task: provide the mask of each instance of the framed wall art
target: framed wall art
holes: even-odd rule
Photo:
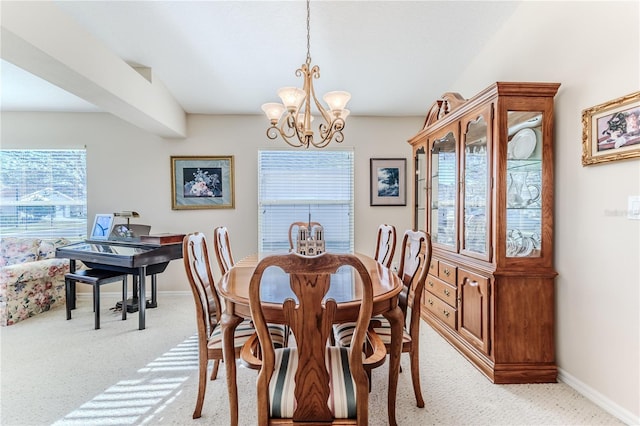
[[[109,237],[112,229],[114,225],[114,214],[110,213],[100,213],[95,215],[94,221],[90,235],[90,239],[97,240],[107,240]]]
[[[583,166],[599,163],[640,157],[640,92],[635,92],[628,95],[595,106],[582,111],[583,143],[582,162]]]
[[[201,209],[234,208],[234,179],[233,156],[171,156],[172,193],[172,210]]]
[[[406,206],[406,158],[370,158],[370,206]]]

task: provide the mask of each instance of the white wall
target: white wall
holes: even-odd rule
[[[559,274],[556,284],[556,337],[557,359],[562,379],[628,423],[640,424],[640,222],[626,219],[627,195],[640,195],[640,160],[624,161],[581,167],[581,110],[640,89],[640,2],[601,2],[524,2],[479,54],[473,66],[469,67],[452,87],[442,88],[442,93],[455,90],[468,98],[495,81],[551,81],[563,83],[556,98],[556,142],[555,265]],[[234,255],[239,258],[256,251],[256,150],[284,143],[265,140],[266,123],[262,117],[189,116],[187,140],[162,140],[104,114],[43,114],[3,113],[2,147],[51,147],[88,146],[89,214],[134,209],[141,213],[140,223],[152,223],[154,232],[211,231],[218,223],[228,225],[233,239]],[[419,130],[423,118],[373,118],[349,117],[345,145],[356,147],[356,251],[372,252],[377,224],[388,221],[403,230],[411,224],[411,207],[369,207],[368,179],[370,157],[411,157],[407,139]],[[235,210],[171,211],[169,156],[186,155],[235,155],[236,206]],[[167,272],[160,277],[160,290],[187,290],[180,262],[172,262]],[[530,37],[541,26],[547,30],[544,36]],[[434,100],[424,99],[425,110]]]
[[[556,336],[557,358],[562,378],[631,424],[640,424],[640,221],[626,219],[627,196],[640,194],[640,159],[582,167],[581,162],[582,143],[581,110],[640,90],[640,2],[572,2],[524,2],[505,25],[497,31],[492,42],[479,52],[476,60],[454,86],[465,98],[487,86],[490,81],[546,81],[562,83],[555,102],[555,183],[555,266],[559,273],[556,283]]]

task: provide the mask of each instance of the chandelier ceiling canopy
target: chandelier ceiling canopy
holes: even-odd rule
[[[303,78],[303,85],[302,89],[295,87],[284,87],[278,90],[278,95],[283,103],[266,103],[261,106],[270,121],[271,125],[267,130],[267,137],[274,140],[280,135],[285,142],[294,147],[308,147],[324,148],[333,140],[338,143],[344,140],[343,131],[346,118],[350,111],[344,108],[351,97],[350,93],[342,91],[327,92],[323,97],[328,107],[326,108],[317,100],[312,79],[320,77],[320,70],[317,65],[311,66],[310,45],[310,0],[307,0],[307,54],[305,63],[295,72],[296,76]],[[313,104],[318,111],[320,120],[317,134],[318,138],[314,140],[314,132],[311,126],[313,119],[311,109]]]

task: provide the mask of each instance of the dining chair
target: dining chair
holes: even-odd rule
[[[388,268],[391,267],[396,247],[396,228],[392,225],[382,224],[378,227],[374,259],[383,265]]]
[[[409,352],[413,388],[418,408],[424,407],[424,402],[421,390],[419,374],[419,338],[420,316],[420,302],[431,260],[432,249],[430,235],[422,231],[406,230],[403,237],[400,264],[398,274],[403,282],[403,289],[400,294],[398,303],[403,313],[404,319],[402,342],[402,352]],[[389,321],[381,315],[372,318],[371,325],[374,332],[382,339],[388,351],[391,343],[391,327]],[[334,326],[335,341],[342,346],[349,346],[354,328],[354,323],[345,323]]]
[[[214,229],[214,248],[219,268],[222,275],[228,272],[235,263],[231,250],[229,233],[227,228],[223,226],[219,226]]]
[[[212,276],[206,239],[203,233],[197,232],[186,235],[183,240],[183,258],[186,274],[194,297],[198,337],[199,371],[199,384],[196,405],[192,418],[200,418],[206,389],[208,364],[210,359],[214,361],[211,380],[216,378],[220,361],[223,359],[222,338],[222,330],[219,322],[222,314],[222,305]],[[235,329],[234,343],[236,358],[239,358],[240,350],[245,342],[254,334],[255,330],[251,321],[247,318]],[[269,325],[269,329],[275,345],[279,347],[284,345],[284,327]]]
[[[368,362],[377,363],[386,357],[386,350],[380,338],[368,330],[373,304],[372,282],[367,270],[355,255],[325,253],[315,256],[305,256],[294,253],[284,255],[274,255],[265,258],[258,263],[250,280],[249,295],[250,308],[261,350],[261,361],[254,356],[252,337],[243,347],[241,357],[246,362],[260,367],[257,382],[257,396],[258,424],[348,424],[367,425],[369,383],[365,369]],[[323,301],[330,286],[330,276],[345,264],[352,268],[359,277],[362,291],[361,304],[356,312],[357,320],[350,347],[341,347],[328,345],[337,305],[333,298]],[[296,343],[293,347],[275,348],[267,328],[264,309],[274,309],[261,303],[260,287],[264,271],[270,267],[277,267],[289,274],[289,281],[281,284],[291,288],[297,299],[289,298],[281,305],[285,323],[289,325]],[[374,349],[369,357],[363,358],[362,349],[355,350],[351,348],[362,348],[366,338]]]
[[[297,234],[299,226],[308,226],[310,231],[314,226],[323,226],[318,222],[305,222],[297,221],[299,222],[294,222],[290,224],[288,236],[290,247],[290,251],[295,251],[295,242],[297,239]]]

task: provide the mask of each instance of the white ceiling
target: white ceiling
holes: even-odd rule
[[[304,1],[239,1],[54,1],[58,8],[75,20],[119,57],[131,65],[149,67],[187,113],[218,114],[261,114],[260,105],[265,102],[277,101],[276,90],[283,86],[302,85],[295,71],[306,59],[306,6]],[[321,76],[314,84],[318,96],[330,90],[347,90],[353,95],[348,107],[354,115],[399,116],[424,115],[432,100],[453,88],[458,77],[519,5],[520,1],[338,1],[312,0],[311,5],[311,63],[320,66]],[[1,102],[3,111],[98,111],[97,107],[3,60],[1,72],[2,83]]]

